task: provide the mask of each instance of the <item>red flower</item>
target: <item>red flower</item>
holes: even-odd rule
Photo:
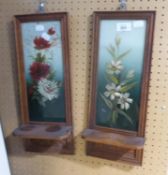
[[[48,75],[50,70],[50,66],[47,64],[39,62],[34,62],[30,67],[30,74],[33,80],[38,81],[42,78],[44,78]]]
[[[41,37],[36,37],[34,40],[35,48],[40,50],[49,48],[51,45],[51,43],[48,43],[50,42]]]
[[[53,27],[52,27],[48,29],[48,34],[50,35],[54,35],[56,32]]]

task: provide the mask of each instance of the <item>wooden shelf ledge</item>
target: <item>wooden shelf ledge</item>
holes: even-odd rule
[[[57,126],[47,125],[29,124],[25,124],[27,125],[23,125],[18,128],[14,130],[13,134],[15,135],[13,136],[18,136],[23,138],[26,139],[40,139],[49,140],[62,141],[67,139],[71,137],[72,135],[72,127],[70,126]]]
[[[133,136],[127,136],[113,133],[109,133],[96,130],[92,129],[85,129],[82,133],[82,138],[86,140],[87,141],[96,143],[100,143],[102,144],[115,146],[122,147],[128,149],[142,149],[144,146],[145,139],[143,137]]]

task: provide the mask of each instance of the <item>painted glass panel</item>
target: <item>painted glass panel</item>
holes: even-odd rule
[[[140,106],[141,84],[143,67],[144,51],[145,44],[146,22],[145,20],[101,20],[100,23],[98,62],[97,92],[96,101],[96,125],[102,126],[133,131],[137,131],[138,129],[139,110]]]
[[[44,22],[26,22],[21,25],[24,60],[25,75],[27,88],[28,102],[30,121],[65,122],[65,104],[64,81],[63,53],[62,49],[61,22],[59,21],[54,21]]]

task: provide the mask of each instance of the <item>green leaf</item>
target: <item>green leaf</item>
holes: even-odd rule
[[[116,51],[114,46],[113,48],[112,44],[109,48],[107,48],[108,51],[115,60],[116,58]]]
[[[121,60],[130,53],[131,49],[128,50],[121,54],[115,59],[120,60]]]
[[[122,87],[120,90],[122,93],[126,92],[131,89],[135,87],[137,84],[137,82],[133,82],[133,83],[128,84]]]
[[[46,58],[44,54],[43,56],[40,52],[38,53],[37,53],[35,57],[32,57],[34,61],[39,62],[45,62]]]
[[[117,112],[123,116],[133,125],[133,122],[130,116],[125,113],[125,112],[120,109],[117,108],[117,110],[116,108]]]
[[[112,102],[103,95],[101,93],[100,95],[102,99],[108,107],[108,108],[112,109],[113,107]]]
[[[134,77],[132,78],[127,79],[123,82],[126,84],[128,84],[132,82],[135,78]]]
[[[119,80],[114,76],[111,76],[111,80],[116,84],[119,84]]]
[[[112,118],[112,123],[115,124],[116,124],[117,118],[118,120],[118,115],[117,111],[114,110],[112,113],[112,117],[111,120]]]
[[[116,85],[120,83],[120,82],[117,77],[116,77],[113,75],[111,75],[107,74],[106,77],[107,75],[107,79],[111,81],[116,84]]]

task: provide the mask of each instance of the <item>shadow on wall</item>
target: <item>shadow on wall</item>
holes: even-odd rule
[[[89,156],[86,155],[86,145],[84,140],[82,139],[80,134],[75,137],[76,153],[74,156],[62,156],[63,159],[69,160],[75,162],[77,164],[81,164],[86,166],[92,168],[98,169],[104,166],[108,166],[112,167],[116,169],[122,170],[123,172],[127,172],[131,171],[134,167],[133,165],[123,164],[122,168],[121,165],[121,161],[120,163],[113,161],[106,160],[104,159],[96,158]],[[82,144],[83,146],[83,147],[81,146]],[[78,144],[77,142],[78,140]]]
[[[37,156],[39,157],[40,155],[42,159],[47,159],[50,157],[55,157],[68,161],[74,162],[77,164],[81,164],[88,167],[98,169],[104,166],[108,166],[112,167],[116,169],[122,170],[123,172],[127,172],[131,171],[134,167],[135,166],[126,164],[121,167],[121,163],[116,162],[103,159],[95,158],[90,156],[86,156],[85,152],[85,148],[82,148],[76,145],[81,143],[77,143],[76,140],[78,140],[78,142],[83,142],[82,145],[86,145],[83,143],[85,142],[82,138],[81,140],[81,135],[77,135],[75,138],[76,147],[76,151],[74,155],[63,155],[55,153],[50,154],[48,153],[39,153],[27,152],[24,150],[23,141],[23,140],[17,137],[15,137],[12,135],[11,135],[6,138],[6,142],[8,146],[7,148],[9,156],[12,157],[17,157],[32,158]],[[83,152],[80,150],[82,149],[83,151]],[[81,155],[81,152],[83,153]],[[59,159],[56,160],[59,161]],[[90,163],[91,162],[93,163]]]

